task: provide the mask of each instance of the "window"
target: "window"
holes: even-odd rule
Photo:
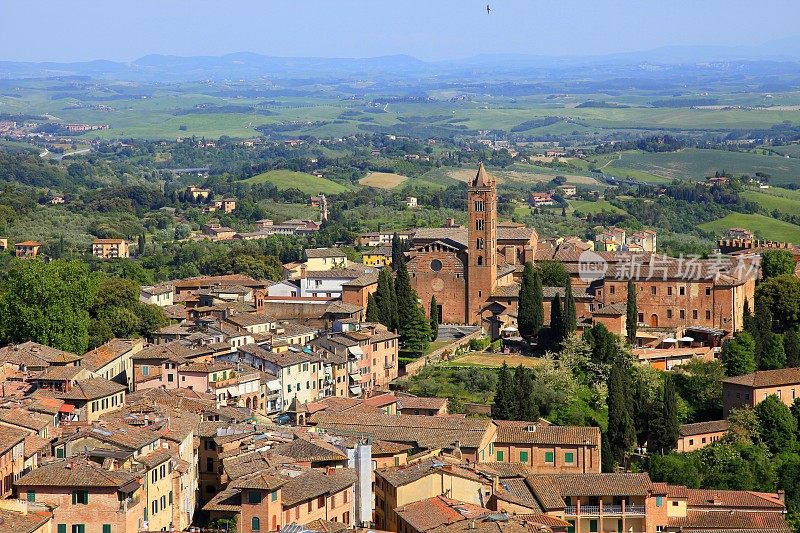
[[[72,533],[85,533],[85,524],[73,524],[71,529]]]
[[[668,319],[674,318],[673,317],[673,313],[672,309],[667,309],[666,311],[666,315]]]
[[[251,504],[260,504],[262,500],[262,497],[260,492],[256,491],[249,491],[248,496],[248,503]]]
[[[35,502],[36,500],[36,494],[35,490],[28,490],[27,493],[27,501],[30,502]]]
[[[655,286],[651,286],[651,295],[656,295],[657,293],[657,287]]]
[[[554,463],[554,452],[545,452],[545,463],[549,463],[550,464]]]
[[[711,294],[711,287],[707,287],[706,286],[705,291],[706,296],[710,296]]]
[[[313,504],[312,500],[309,500],[307,503],[307,512],[309,512],[309,513],[313,511]]]
[[[496,453],[496,457],[498,462],[503,462],[504,458],[504,452],[502,451],[497,451]]]
[[[693,439],[689,439],[689,445],[692,446],[693,444]]]
[[[474,202],[475,210],[477,212],[484,212],[485,210],[485,205],[484,201],[480,200]]]
[[[681,319],[685,319],[685,310],[681,309],[680,311],[679,309],[679,318]]]
[[[57,527],[57,533],[66,533],[67,527],[66,529],[66,524],[58,524]]]
[[[484,220],[482,219],[477,219],[476,222],[476,230],[481,231],[484,229]]]
[[[214,459],[212,458],[207,458],[207,469],[206,467],[207,472],[214,472]]]
[[[677,501],[673,501],[671,502],[673,507],[675,507],[679,506],[679,502]]]
[[[668,296],[672,296],[673,292],[673,288],[671,287],[667,287],[667,294]]]
[[[615,286],[611,285],[609,288],[609,294],[615,294]]]
[[[657,507],[661,507],[663,504],[663,496],[657,496],[656,499],[656,505]]]
[[[323,508],[325,505],[325,500],[324,496],[320,496],[318,499],[317,504],[317,508]]]
[[[174,374],[170,373],[171,374],[167,374],[167,381],[169,382],[173,382],[174,380]]]
[[[710,320],[711,318],[711,312],[710,310],[706,310],[705,312],[705,316],[706,320]]]
[[[529,454],[527,451],[521,451],[520,454],[520,462],[526,463],[528,462]]]
[[[679,286],[679,295],[684,296],[685,294],[685,287],[681,286],[680,288]]]
[[[102,533],[111,533],[111,524],[103,524],[102,529]]]
[[[65,458],[65,452],[64,448],[60,448],[56,449],[56,458]]]
[[[260,529],[260,519],[257,517],[253,517],[251,520],[251,530],[254,531],[259,531]]]
[[[694,320],[698,319],[698,309],[697,311],[696,309],[692,311],[692,317]]]
[[[594,519],[593,519],[589,521],[589,531],[592,533],[597,533],[598,531],[598,520]]]
[[[78,504],[87,505],[88,503],[88,490],[76,490],[72,492],[72,504],[74,505]]]
[[[476,249],[481,250],[484,248],[484,239],[480,238],[479,237],[476,241]]]
[[[154,517],[157,514],[158,510],[158,501],[156,500],[154,500],[151,505],[152,506],[152,510],[151,512]]]
[[[569,464],[573,464],[574,462],[574,452],[566,452],[564,458],[565,463]]]

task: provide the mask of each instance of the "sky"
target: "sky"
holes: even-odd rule
[[[405,53],[425,60],[457,59],[480,54],[515,53],[549,56],[582,56],[641,50],[678,45],[753,45],[800,35],[800,2],[793,0],[490,0],[492,14],[485,13],[486,0],[68,0],[0,0],[0,61],[81,61],[97,59],[128,61],[153,53],[188,56],[248,52],[287,57],[370,57]]]

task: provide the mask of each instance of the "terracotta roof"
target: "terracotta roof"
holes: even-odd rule
[[[263,472],[259,472],[252,475],[240,478],[234,481],[230,484],[230,487],[236,489],[250,489],[272,491],[286,485],[287,481],[283,478]]]
[[[350,280],[343,283],[342,284],[343,287],[365,287],[377,284],[378,280],[378,272],[371,272]]]
[[[23,441],[30,434],[26,431],[21,429],[7,428],[3,428],[0,432],[0,452],[5,452]]]
[[[6,346],[0,349],[0,360],[18,365],[35,366],[46,366],[50,364],[60,365],[73,363],[80,360],[80,356],[31,341],[19,344]]]
[[[686,492],[689,508],[710,507],[736,508],[757,509],[783,509],[786,505],[779,500],[776,494],[744,491],[706,489],[695,489],[687,488]]]
[[[437,527],[467,519],[473,519],[493,512],[480,506],[450,499],[444,496],[438,496],[421,500],[399,507],[395,509],[396,514],[411,526],[415,531],[426,532]]]
[[[473,470],[460,466],[460,461],[453,461],[449,462],[443,458],[439,457],[425,459],[406,465],[395,467],[388,467],[375,472],[392,486],[397,487],[411,483],[432,474],[438,473],[440,470],[454,476],[472,480],[483,483],[487,481]]]
[[[23,487],[33,486],[52,487],[108,487],[119,488],[137,479],[137,474],[128,471],[120,470],[109,471],[90,461],[74,459],[40,465],[42,466],[33,470],[19,479],[16,484]]]
[[[402,396],[397,399],[399,409],[414,409],[437,410],[441,409],[443,407],[447,406],[448,402],[447,398],[427,397],[406,396]]]
[[[341,249],[333,248],[310,248],[305,250],[306,258],[326,258],[330,257],[337,258],[346,258],[346,254]]]
[[[144,465],[149,469],[152,469],[171,459],[173,454],[167,449],[159,449],[142,456],[136,457],[134,460]]]
[[[309,436],[303,436],[295,439],[290,442],[278,445],[269,450],[274,453],[299,460],[314,462],[315,461],[342,461],[347,460],[347,455],[337,448],[322,439]]]
[[[51,366],[46,368],[43,372],[36,377],[37,380],[58,381],[70,381],[74,379],[82,372],[87,373],[87,370],[79,366]]]
[[[292,478],[282,486],[282,505],[287,508],[299,503],[323,495],[334,494],[354,485],[358,479],[354,469],[346,468],[337,468],[330,471],[318,469],[309,470],[298,476]]]
[[[81,360],[81,367],[85,368],[92,371],[96,371],[103,366],[117,358],[131,351],[136,343],[141,341],[122,339],[113,339],[98,347],[86,353]]]
[[[203,510],[208,511],[237,512],[241,511],[241,490],[233,488],[229,486],[229,487],[215,494],[208,503],[203,506]]]
[[[24,442],[25,440],[24,452],[25,458],[31,457],[41,450],[49,451],[49,447],[51,442],[50,439],[42,438],[35,434],[30,434],[25,437]]]
[[[329,520],[317,519],[303,525],[307,530],[320,533],[340,533],[349,529],[349,525],[341,522],[334,522]]]
[[[724,432],[728,430],[729,424],[727,420],[719,420],[715,421],[711,421],[680,425],[680,436],[689,436],[720,432]]]
[[[457,418],[438,416],[410,415],[392,415],[357,412],[335,413],[321,412],[311,417],[319,428],[331,431],[343,430],[371,435],[377,439],[406,443],[413,443],[420,448],[428,448],[453,447],[457,444],[463,447],[477,448],[486,440],[489,434],[494,432],[494,426],[490,420]]]
[[[615,303],[613,304],[606,305],[601,308],[595,309],[592,313],[592,315],[599,316],[621,316],[627,314],[627,307],[625,303]]]
[[[526,507],[535,513],[541,513],[542,509],[526,480],[522,478],[508,478],[500,481],[499,489],[494,493],[498,499]]]
[[[31,533],[38,530],[52,519],[52,512],[36,512],[33,510],[25,513],[4,509],[0,509],[0,532],[5,533]]]
[[[113,238],[109,239],[95,239],[92,244],[122,244],[126,242],[122,239],[116,239]]]
[[[542,531],[547,531],[549,527],[537,521],[534,515],[530,515],[529,519],[525,519],[515,516],[509,516],[503,513],[492,513],[476,520],[463,520],[446,525],[443,525],[430,531],[429,533],[532,533]],[[552,517],[543,519],[552,522]],[[541,526],[545,526],[544,530]]]
[[[739,376],[729,377],[722,380],[723,383],[742,385],[754,388],[773,387],[787,385],[793,385],[800,384],[800,368],[784,368],[786,369],[768,370],[756,371],[756,372]]]
[[[647,496],[651,489],[652,483],[647,473],[628,473],[585,473],[575,474],[531,475],[526,478],[538,500],[545,510],[549,510],[563,508],[563,498],[578,496]]]
[[[600,428],[584,426],[567,426],[539,425],[534,423],[496,420],[497,430],[496,443],[544,444],[563,445],[585,445],[600,446]]]
[[[85,380],[77,381],[69,391],[64,393],[57,393],[58,397],[65,400],[82,401],[92,400],[106,397],[120,392],[127,389],[124,385],[101,378],[92,378]]]
[[[0,409],[0,422],[39,432],[53,423],[53,417],[45,414],[33,412],[22,408],[14,408],[10,409]]]
[[[762,513],[748,512],[710,511],[697,512],[689,510],[686,517],[673,517],[669,519],[668,528],[678,528],[683,532],[717,531],[727,533],[735,532],[788,533],[792,530],[788,527],[782,512],[766,512]]]

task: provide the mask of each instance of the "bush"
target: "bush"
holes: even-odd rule
[[[475,351],[484,351],[491,346],[491,340],[486,336],[474,339],[471,339],[469,343],[470,350]]]

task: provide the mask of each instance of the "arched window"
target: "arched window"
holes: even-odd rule
[[[251,530],[254,531],[260,531],[260,519],[257,517],[253,517],[251,520]]]
[[[482,250],[484,247],[484,239],[482,238],[478,238],[476,242],[476,247],[478,250]]]
[[[478,256],[477,260],[477,264],[478,266],[482,266],[483,264],[483,256]]]

